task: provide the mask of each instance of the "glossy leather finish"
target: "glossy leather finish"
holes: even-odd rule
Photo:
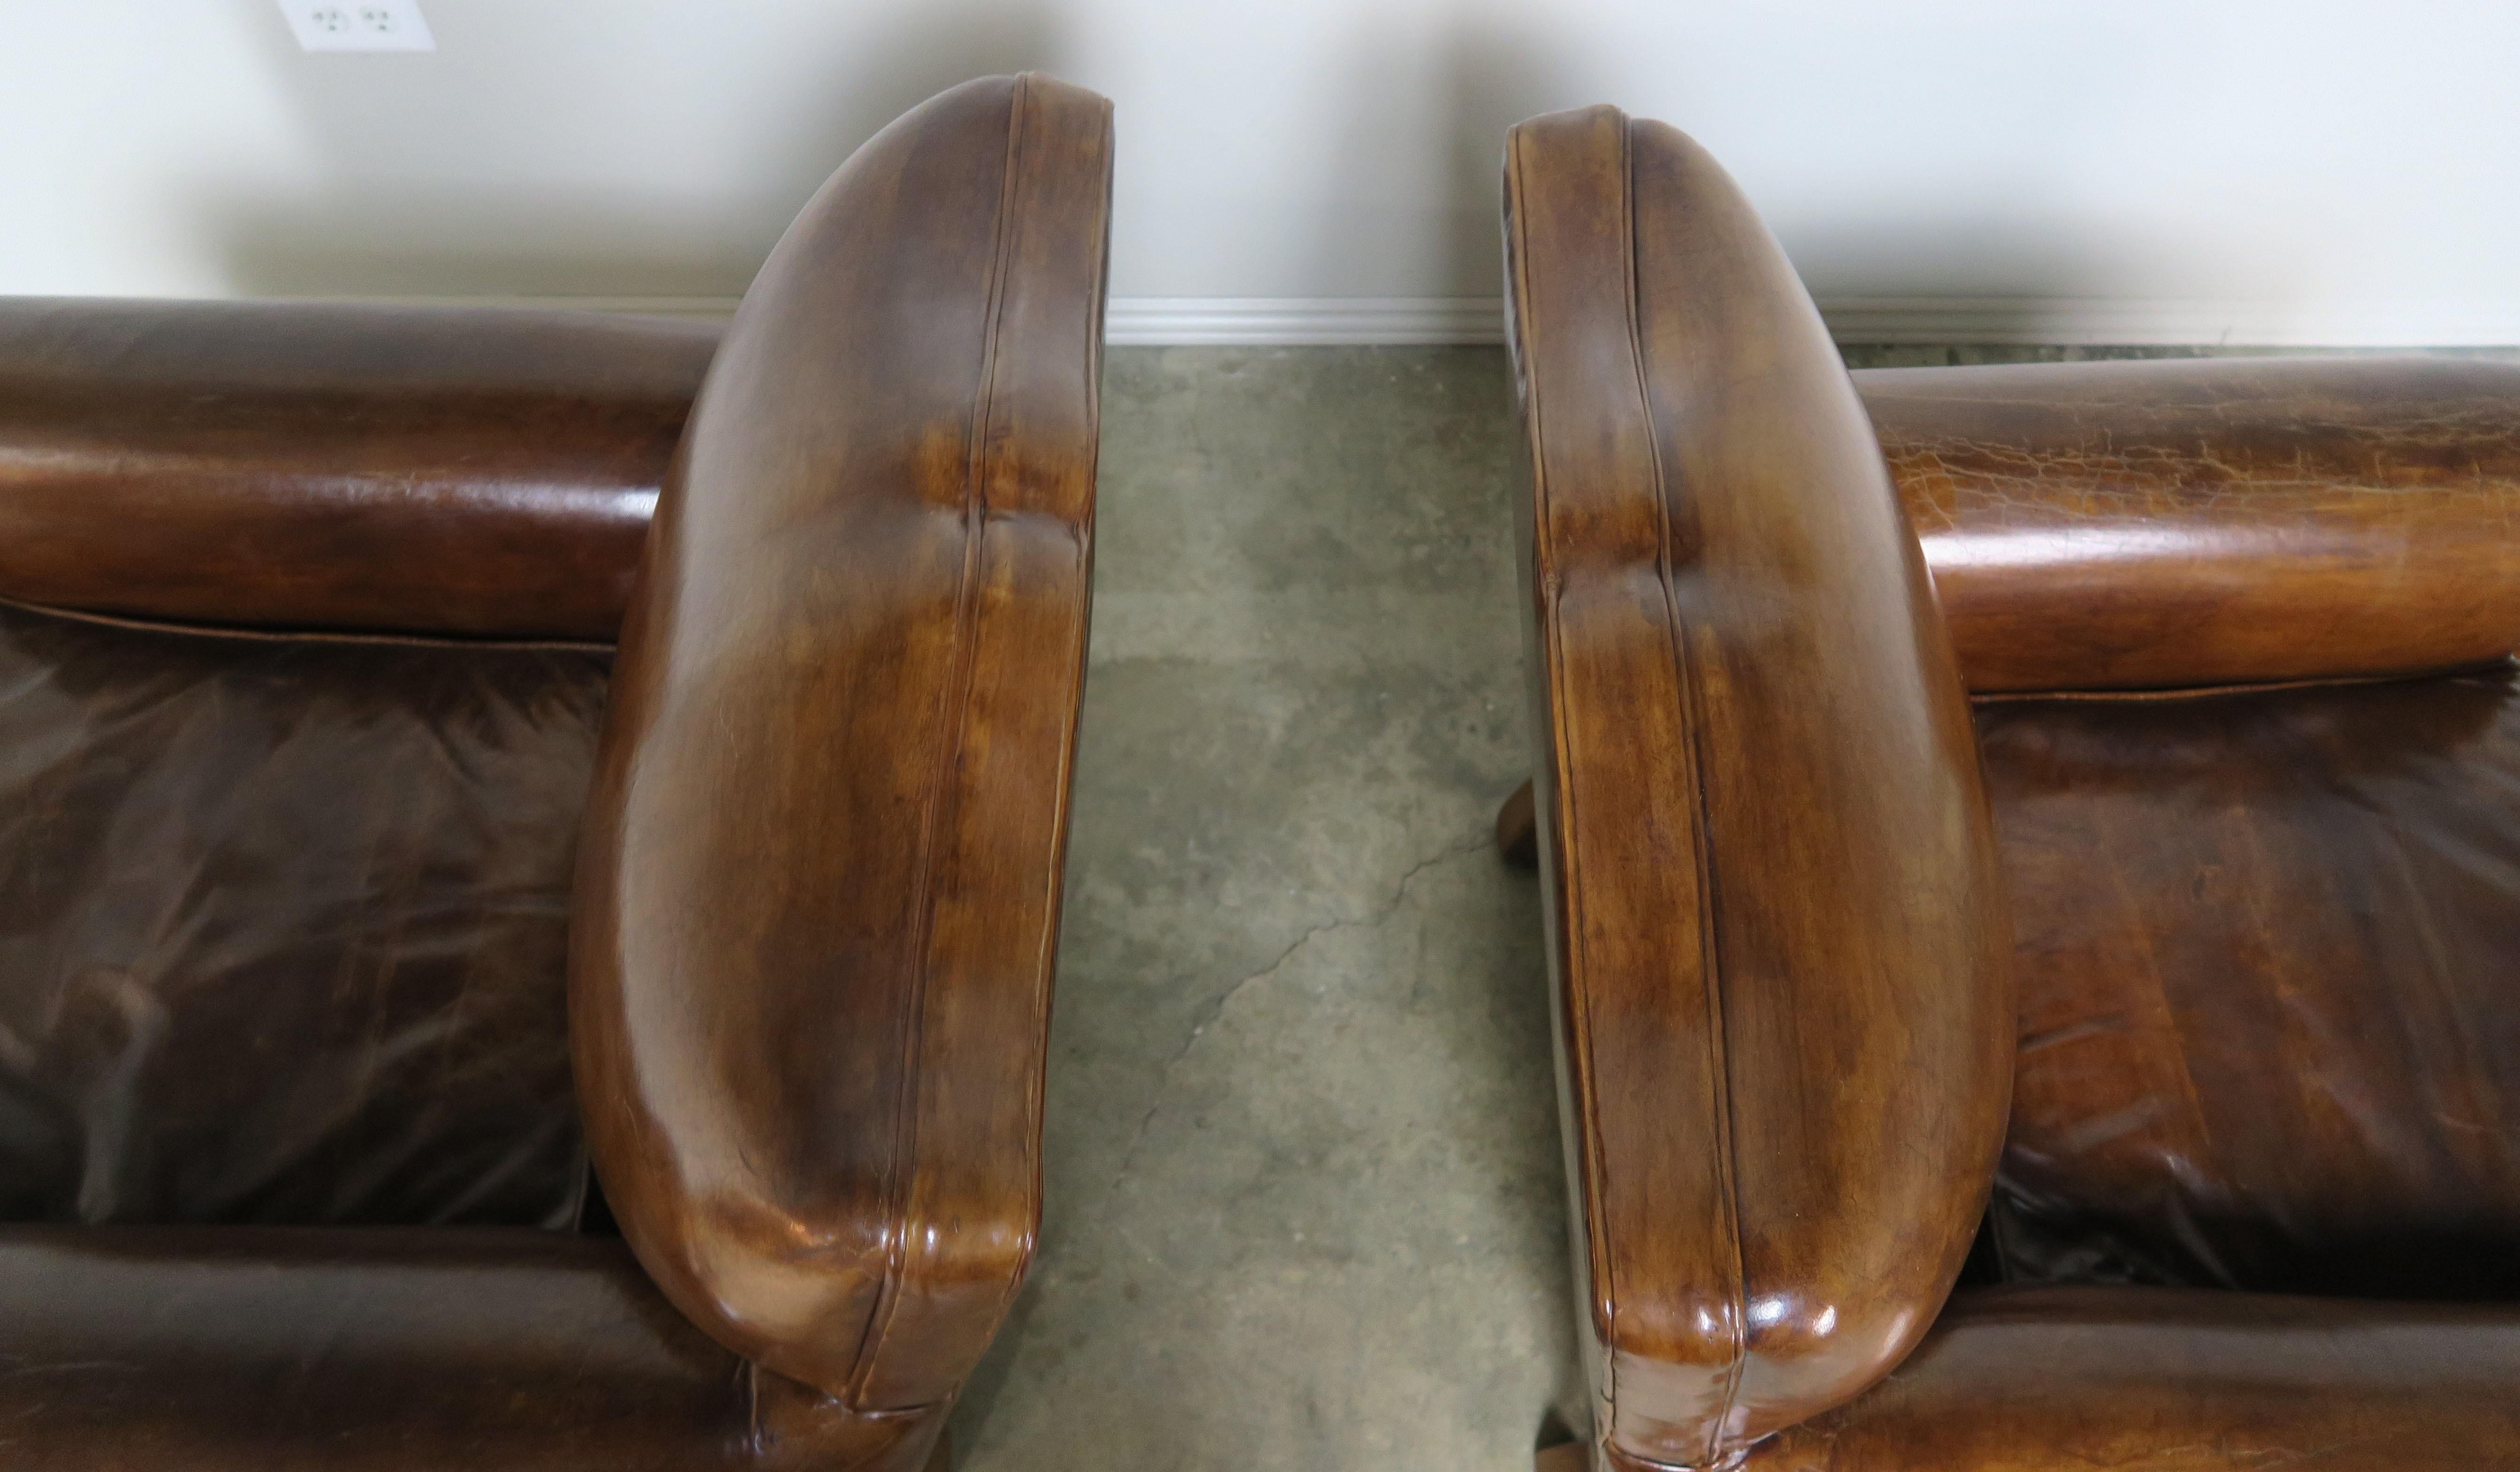
[[[917,1468],[938,1456],[944,1413],[1015,1287],[1037,1220],[1041,1075],[1069,758],[1082,677],[1110,157],[1107,104],[1033,76],[970,83],[905,116],[836,173],[773,257],[729,335],[602,320],[113,304],[0,307],[0,1164],[25,1217],[225,1225],[0,1227],[0,1461],[66,1468]],[[611,636],[635,578],[620,653],[481,638],[516,631]],[[537,1223],[562,1230],[238,1226],[277,1223]],[[465,639],[307,632],[308,627],[447,631]]]
[[[1766,1435],[1853,1398],[1899,1362],[1938,1311],[1976,1230],[2005,1117],[2012,1004],[1994,856],[1965,702],[1924,570],[1839,357],[1780,252],[1720,167],[1674,129],[1598,109],[1524,122],[1507,145],[1509,318],[1534,481],[1530,554],[1543,754],[1535,803],[1559,1001],[1565,1100],[1600,1438],[1614,1455],[1672,1465],[1715,1465]]]
[[[638,565],[657,487],[718,336],[712,325],[555,313],[285,304],[0,298],[0,599],[137,616],[273,627],[611,640]]]
[[[1600,109],[1526,122],[1508,145],[1508,315],[1530,445],[1538,775],[1499,815],[1501,847],[1538,850],[1560,1004],[1560,1060],[1600,1468],[2012,1472],[2520,1467],[2520,368],[2472,363],[2245,362],[1882,372],[1849,381],[1784,261],[1717,168],[1676,133]],[[1944,1300],[1977,1200],[1994,1199],[1960,1291]]]
[[[2309,359],[2137,362],[1868,371],[1854,375],[1931,567],[1963,674],[1975,691],[2135,689],[2432,671],[2497,658],[2520,642],[2520,364],[2471,360]]]
[[[603,649],[386,640],[218,635],[0,607],[0,1222],[572,1224],[586,1173],[567,1052],[564,967],[574,833],[591,775],[608,660]]]
[[[1991,1290],[1957,1294],[1931,1335],[1881,1387],[1837,1412],[1795,1427],[1752,1451],[1742,1472],[2032,1472],[2107,1467],[2132,1472],[2200,1472],[2305,1467],[2326,1472],[2469,1472],[2520,1464],[2520,1307],[2368,1304],[2226,1293],[2086,1287]]]
[[[1073,729],[1083,679],[1110,156],[1109,105],[1091,93],[1029,76],[969,83],[922,106],[865,146],[811,202],[760,273],[711,368],[662,501],[642,591],[626,622],[585,845],[572,948],[572,1039],[595,1161],[624,1234],[670,1300],[720,1344],[827,1395],[844,1416],[925,1409],[931,1427],[990,1338],[1024,1270],[1036,1232],[1042,1067]]]
[[[2380,1298],[2520,1300],[2520,682],[2509,665],[2472,676],[2177,698],[2006,701],[1980,707],[1980,730],[2018,939],[2022,1013],[2013,1118],[1998,1190],[1993,1235],[2009,1280],[2118,1280]]]

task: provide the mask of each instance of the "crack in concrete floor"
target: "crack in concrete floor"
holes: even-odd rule
[[[1484,830],[1468,838],[1455,843],[1411,866],[1394,884],[1390,900],[1368,914],[1340,916],[1309,926],[1267,964],[1225,985],[1207,1003],[1178,1048],[1164,1063],[1166,1080],[1245,988],[1278,974],[1300,951],[1323,936],[1348,928],[1370,928],[1386,922],[1407,903],[1411,884],[1429,869],[1492,846],[1493,835]],[[1115,1188],[1135,1161],[1138,1143],[1166,1102],[1160,1092],[1140,1121],[1113,1183]]]
[[[1081,733],[1045,1141],[1045,1222],[1033,1275],[955,1418],[965,1472],[1266,1466],[1340,1469],[1526,1467],[1540,1416],[1568,1397],[1574,1358],[1536,885],[1491,857],[1493,812],[1529,767],[1511,534],[1511,430],[1505,358],[1496,349],[1115,349],[1106,380],[1093,661]]]

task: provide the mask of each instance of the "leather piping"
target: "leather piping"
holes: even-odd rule
[[[1727,1330],[1732,1340],[1724,1394],[1708,1426],[1706,1465],[1721,1462],[1723,1438],[1745,1367],[1746,1282],[1742,1264],[1731,1118],[1731,1083],[1726,1059],[1714,859],[1708,830],[1701,695],[1673,589],[1674,555],[1667,479],[1647,388],[1638,298],[1633,169],[1629,147],[1629,118],[1618,115],[1623,300],[1630,356],[1652,471],[1653,509],[1657,525],[1657,573],[1668,622],[1666,647],[1690,731],[1690,782],[1695,801],[1694,825],[1702,979],[1708,1015],[1709,1081],[1724,1228],[1732,1257]],[[1614,1256],[1609,1262],[1608,1311],[1602,1368],[1609,1425],[1596,1429],[1604,1446],[1621,1461],[1643,1461],[1616,1448],[1619,1282]],[[1605,1179],[1598,1131],[1585,1128],[1587,1243],[1599,1241],[1596,1183]],[[1576,1076],[1585,1094],[1591,1092],[1591,1014],[1580,994],[1569,998],[1568,1009],[1583,1021],[1569,1030],[1579,1053]],[[1550,546],[1546,456],[1535,454],[1537,549]],[[1547,439],[1544,414],[1537,394],[1525,393],[1535,453]],[[1535,554],[1536,593],[1552,604],[1558,592],[1554,567],[1543,568]],[[1560,781],[1556,797],[1567,828],[1575,827],[1572,784]],[[1528,248],[1514,250],[1515,283],[1527,302]],[[1552,685],[1561,665],[1554,617],[1548,619]],[[1572,852],[1559,852],[1570,893],[1578,891]],[[1569,916],[1567,943],[1580,949],[1585,928]],[[1522,168],[1521,139],[1514,138],[1513,161],[1517,195]],[[1552,708],[1565,714],[1569,703],[1552,698]],[[1516,234],[1524,229],[1517,211]]]
[[[1069,806],[1072,796],[1072,773],[1083,709],[1080,700],[1072,711],[1058,758],[1055,862],[1048,866],[1044,914],[1051,918],[1042,933],[1035,974],[1053,978],[1062,902]],[[1078,607],[1070,658],[1081,691],[1089,654],[1093,547],[1091,516],[1076,535],[1081,557],[1082,606]],[[1084,397],[1089,409],[1087,471],[1090,477],[1099,474],[1099,388],[1102,366],[1102,333],[1089,329],[1084,369],[1089,390]],[[1043,1194],[1039,1125],[1046,1112],[1047,1068],[1032,1070],[1032,1120],[1031,1197],[1037,1213]],[[1106,176],[1101,217],[1103,261],[1088,309],[1090,323],[1102,322],[1106,309],[1111,181]],[[1037,1249],[1037,1232],[1027,1235],[1016,1271],[1011,1275],[998,1304],[1003,1315],[1020,1292]],[[1104,104],[1102,139],[1107,149],[1111,135],[1110,105]],[[1047,1045],[1047,1018],[1043,1015],[1032,1033]],[[1045,992],[1042,1011],[1047,1012],[1048,998]]]
[[[1973,706],[2035,701],[2087,701],[2119,702],[2166,701],[2303,690],[2397,684],[2520,668],[2520,656],[2506,654],[2491,661],[2376,674],[2323,676],[2263,682],[2240,682],[2204,686],[2119,690],[2063,689],[2043,691],[1970,692]]]
[[[1585,1232],[1589,1279],[1609,1281],[1602,1326],[1605,1343],[1599,1370],[1605,1379],[1600,1393],[1612,1420],[1616,1405],[1615,1320],[1618,1298],[1614,1260],[1598,1251],[1604,1232],[1598,1217],[1598,1185],[1605,1172],[1598,1133],[1579,1119],[1577,1136],[1583,1149]],[[1555,604],[1561,581],[1553,565],[1542,566],[1544,551],[1552,551],[1549,534],[1546,409],[1539,395],[1525,386],[1523,400],[1528,421],[1534,480],[1534,597],[1546,607]],[[1574,1056],[1570,1070],[1578,1099],[1591,1095],[1593,1075],[1589,1010],[1580,992],[1587,970],[1579,966],[1566,967],[1567,996],[1560,1004],[1569,1017],[1568,1040]],[[1562,722],[1575,710],[1556,686],[1564,664],[1555,617],[1542,619],[1542,629],[1551,648],[1543,670],[1552,687],[1548,708]],[[1512,254],[1517,317],[1530,299],[1525,211],[1512,212],[1516,239]],[[1560,825],[1569,831],[1576,829],[1574,785],[1559,780],[1552,784]],[[1555,862],[1566,870],[1562,894],[1581,893],[1576,870],[1579,856],[1571,844],[1554,847]],[[1509,136],[1516,199],[1522,194],[1522,138],[1519,131]],[[1570,914],[1562,927],[1561,943],[1580,949],[1585,931]],[[1596,1436],[1606,1439],[1612,1429],[1606,1424],[1597,1429]],[[1516,331],[1527,335],[1530,324],[1519,322]]]
[[[1631,356],[1653,473],[1653,503],[1658,530],[1657,572],[1670,631],[1668,645],[1689,736],[1689,783],[1695,802],[1693,858],[1697,873],[1700,964],[1707,1017],[1708,1070],[1718,1193],[1724,1209],[1722,1225],[1732,1258],[1726,1329],[1731,1341],[1724,1391],[1708,1426],[1705,1463],[1718,1461],[1746,1359],[1746,1285],[1742,1260],[1732,1124],[1732,1089],[1727,1054],[1716,864],[1709,825],[1711,806],[1707,791],[1703,691],[1674,589],[1675,566],[1668,472],[1663,462],[1645,366],[1638,280],[1642,244],[1638,236],[1630,120],[1622,112],[1620,122],[1624,301]]]
[[[475,649],[573,651],[611,654],[617,647],[610,643],[539,639],[524,640],[381,632],[253,627],[195,623],[114,614],[0,597],[0,605],[46,616],[104,626],[208,639],[253,641],[272,643],[319,643]]]
[[[922,959],[911,977],[900,1045],[907,1065],[901,1071],[895,1150],[887,1193],[886,1268],[878,1302],[861,1343],[847,1397],[852,1409],[860,1409],[898,1309],[913,1230],[910,1217],[918,1137],[919,1056],[923,1038],[935,913],[938,835],[949,822],[964,757],[968,708],[976,661],[977,610],[987,517],[987,430],[995,410],[998,360],[1014,228],[1013,215],[1029,77],[1018,75],[1010,98],[1008,136],[985,309],[987,329],[968,434],[964,494],[965,561],[957,596],[953,666],[937,700],[938,748],[948,753],[937,769],[922,820],[920,870],[924,876],[914,955]]]

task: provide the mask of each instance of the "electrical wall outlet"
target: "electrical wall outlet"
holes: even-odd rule
[[[279,5],[302,50],[309,52],[433,52],[436,45],[417,0],[279,0]]]

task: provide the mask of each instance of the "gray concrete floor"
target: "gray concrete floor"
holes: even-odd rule
[[[1535,881],[1501,867],[1488,841],[1494,808],[1528,770],[1527,713],[1512,540],[1514,438],[1501,349],[1171,349],[1113,350],[1105,385],[1096,600],[1051,1050],[1042,1247],[1025,1290],[954,1421],[965,1472],[1142,1472],[1234,1468],[1524,1472],[1544,1414],[1577,1404],[1564,1210]],[[2128,355],[2096,349],[1857,348],[1859,366]]]
[[[1043,1244],[1024,1293],[955,1420],[960,1464],[970,1472],[1254,1467],[1308,1469],[1527,1468],[1534,1428],[1573,1376],[1561,1183],[1535,882],[1501,866],[1488,840],[1493,813],[1529,762],[1511,526],[1511,424],[1502,352],[1464,349],[1114,349],[1106,375],[1091,667],[1083,719],[1049,1079]]]

